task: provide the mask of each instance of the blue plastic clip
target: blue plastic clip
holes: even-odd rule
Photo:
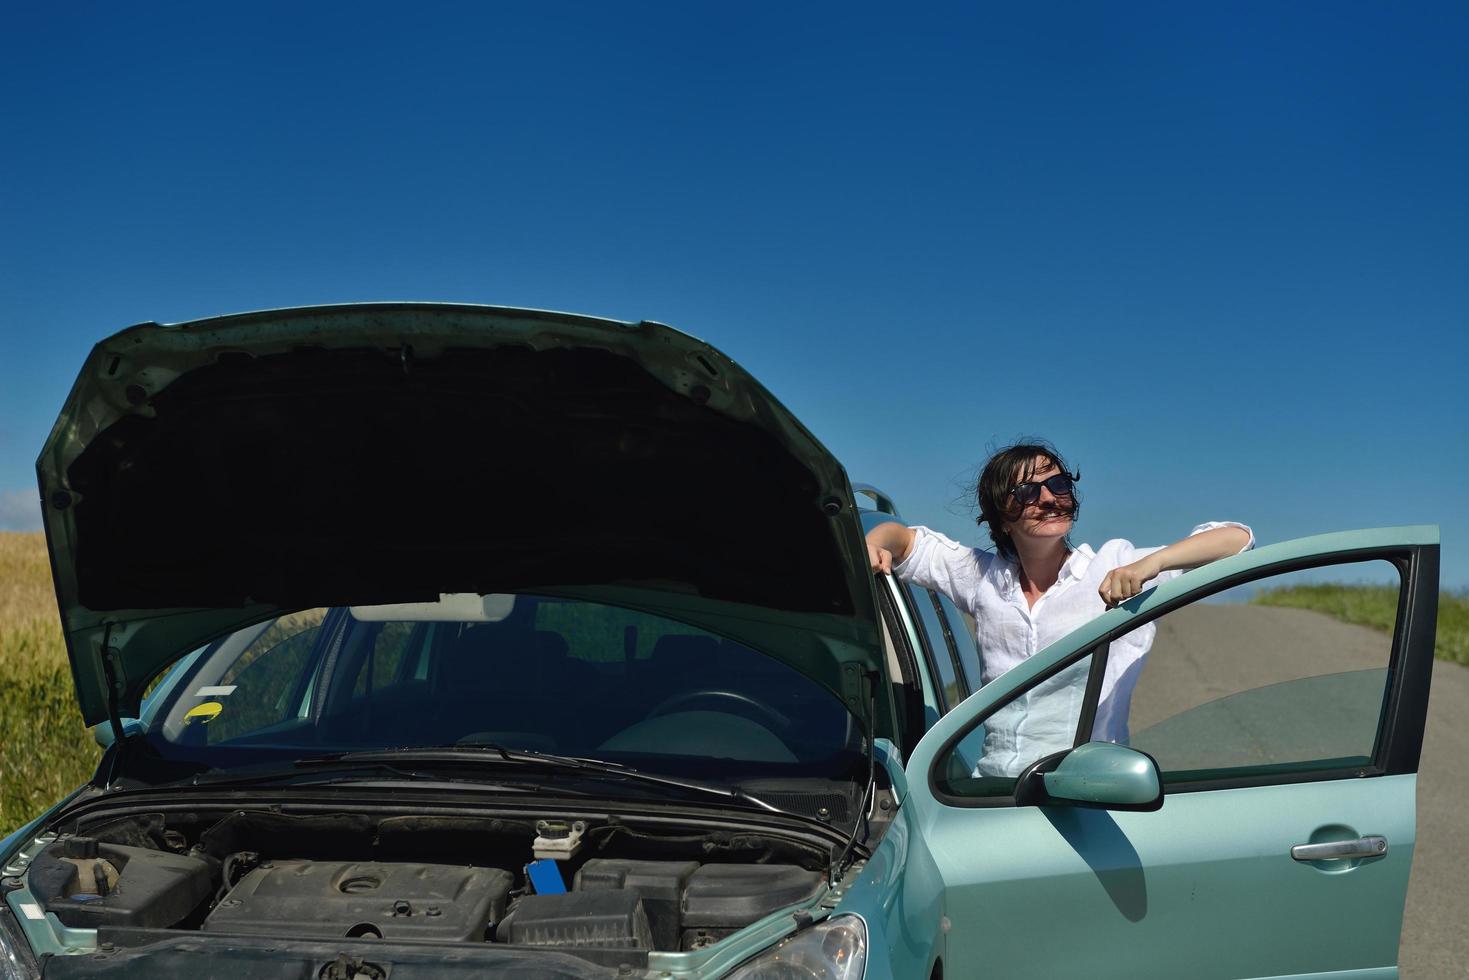
[[[558,865],[556,861],[551,859],[541,859],[533,862],[526,867],[527,875],[536,894],[556,894],[563,893],[567,890]]]

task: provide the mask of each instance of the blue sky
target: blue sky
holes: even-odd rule
[[[1443,526],[1445,583],[1468,587],[1469,378],[1469,6],[1361,4],[947,6],[610,4],[446,5],[54,4],[8,9],[0,59],[0,528],[34,524],[34,459],[83,358],[94,341],[131,323],[318,302],[417,298],[516,305],[666,322],[714,343],[761,377],[863,479],[893,492],[908,517],[973,540],[971,517],[954,498],[989,446],[1027,433],[1050,437],[1083,472],[1082,539],[1166,543],[1203,518],[1241,518],[1266,542],[1342,528],[1428,522]]]

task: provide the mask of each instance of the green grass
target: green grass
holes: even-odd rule
[[[1398,590],[1393,587],[1365,586],[1337,584],[1320,584],[1283,587],[1259,592],[1250,601],[1255,604],[1316,610],[1346,622],[1368,626],[1387,631],[1393,628],[1398,600]],[[1435,656],[1469,666],[1469,594],[1441,592],[1439,598]]]

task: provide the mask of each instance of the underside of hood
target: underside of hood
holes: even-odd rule
[[[793,665],[842,695],[843,662],[882,672],[872,588],[847,478],[837,461],[755,380],[713,348],[667,327],[501,308],[399,304],[312,308],[131,328],[99,344],[87,361],[37,465],[53,564],[81,706],[89,724],[133,710],[151,677],[187,651],[245,622],[305,607],[433,600],[440,595],[613,585],[743,610],[764,610],[828,627],[841,652],[795,655]]]

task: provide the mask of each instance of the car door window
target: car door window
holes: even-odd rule
[[[976,631],[973,619],[959,611],[948,597],[940,593],[935,593],[944,616],[948,624],[962,671],[967,694],[979,689],[982,684],[980,659],[975,640]]]
[[[300,682],[315,646],[327,609],[317,608],[283,616],[262,633],[221,677],[216,690],[230,692],[223,696],[222,708],[205,730],[211,743],[225,741],[297,717],[301,699]]]
[[[1039,679],[982,719],[981,723],[964,734],[945,754],[936,775],[936,787],[941,795],[962,798],[1000,798],[1013,796],[1018,776],[1032,764],[1056,752],[1072,748],[1083,717],[1085,698],[1093,657],[1089,654]]]
[[[964,693],[959,680],[950,648],[944,634],[945,630],[933,601],[933,593],[910,583],[903,583],[910,609],[916,616],[921,628],[920,640],[924,647],[923,651],[936,686],[940,691],[942,703],[939,710],[946,711],[963,699]]]
[[[1376,559],[1270,576],[1178,609],[1113,640],[1090,738],[1127,743],[1154,756],[1167,786],[1177,787],[1240,778],[1369,768],[1373,762],[1382,721],[1402,580],[1394,563]],[[1339,615],[1364,621],[1350,624]]]
[[[430,636],[430,623],[388,622],[375,631],[370,655],[364,659],[353,688],[354,698],[395,686],[414,676],[415,669],[422,658],[421,654]]]
[[[1333,773],[1368,773],[1378,752],[1402,589],[1399,567],[1387,559],[1332,564],[1268,575],[1195,600],[1114,636],[1072,665],[1041,679],[992,711],[947,750],[935,772],[939,793],[956,798],[1002,798],[1012,795],[1022,769],[1048,754],[1090,740],[1125,743],[1153,755],[1168,789],[1217,787],[1241,780],[1257,782]],[[1091,669],[1097,653],[1105,656],[1095,677]],[[1370,624],[1345,623],[1342,617],[1356,618]]]
[[[645,662],[652,659],[659,640],[668,636],[709,636],[706,631],[647,613],[610,606],[595,606],[582,603],[542,600],[536,605],[534,629],[558,633],[568,641],[568,656],[588,663],[624,666],[632,662]]]

